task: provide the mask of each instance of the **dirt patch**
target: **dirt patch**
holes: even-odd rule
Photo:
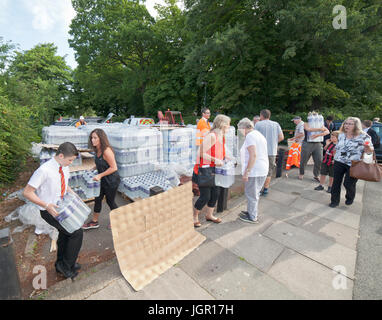
[[[22,298],[25,299],[29,299],[41,292],[35,290],[33,286],[33,280],[42,272],[36,267],[41,266],[46,268],[47,284],[48,288],[61,281],[65,280],[65,278],[55,270],[55,264],[57,252],[56,251],[47,253],[46,247],[50,247],[51,241],[50,237],[44,234],[35,236],[35,240],[32,246],[32,250],[29,252],[25,252],[28,238],[33,237],[35,227],[31,226],[22,232],[13,234],[13,248],[15,256],[15,261],[19,276]],[[82,267],[80,273],[89,270],[100,263],[107,261],[115,257],[115,253],[113,248],[99,252],[91,252],[81,251],[78,257],[78,263],[80,263]]]

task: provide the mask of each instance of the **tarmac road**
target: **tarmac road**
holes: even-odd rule
[[[377,183],[368,181],[365,185],[363,197],[363,210],[360,222],[360,238],[358,241],[357,249],[358,253],[356,265],[356,279],[354,284],[353,299],[357,300],[372,299],[382,299],[382,203],[381,199],[382,193],[382,182]]]

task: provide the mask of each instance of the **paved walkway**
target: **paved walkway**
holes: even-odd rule
[[[51,288],[40,297],[47,299],[152,299],[162,300],[185,299],[189,300],[232,299],[352,299],[356,264],[363,191],[365,184],[362,180],[357,183],[357,196],[352,206],[345,206],[343,191],[341,205],[336,208],[329,208],[330,195],[324,191],[313,191],[317,183],[312,180],[311,167],[302,182],[297,179],[297,169],[292,170],[288,178],[273,179],[268,197],[262,198],[259,205],[260,223],[255,225],[245,223],[238,219],[239,212],[246,209],[246,200],[242,197],[231,203],[232,207],[221,215],[223,222],[219,225],[204,222],[199,231],[207,237],[206,241],[182,260],[139,292],[135,292],[121,274],[116,259],[98,266],[89,272],[81,273],[76,281],[65,280]]]

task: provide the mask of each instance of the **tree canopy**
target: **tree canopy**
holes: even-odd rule
[[[24,141],[28,142],[41,126],[49,124],[59,115],[97,114],[101,116],[113,112],[122,119],[131,115],[155,117],[158,110],[181,110],[185,119],[191,119],[204,106],[208,106],[213,114],[224,113],[232,117],[234,124],[242,116],[252,117],[265,107],[272,111],[272,118],[280,122],[284,128],[292,128],[291,115],[305,116],[311,110],[319,111],[325,115],[331,114],[338,118],[355,115],[362,119],[380,117],[382,105],[382,1],[375,0],[184,0],[182,10],[178,6],[176,0],[166,0],[164,5],[156,5],[158,16],[152,17],[141,0],[71,0],[76,14],[70,25],[69,44],[74,49],[78,67],[72,71],[66,64],[63,57],[57,55],[55,44],[38,44],[30,50],[19,51],[16,45],[0,38],[0,120],[1,128],[0,159],[14,152],[13,159],[26,154]],[[21,123],[31,122],[32,132],[20,131]],[[23,139],[12,139],[13,134],[20,134]],[[13,126],[5,127],[9,121]]]
[[[95,108],[105,114],[110,110],[125,114],[152,115],[159,109],[168,107],[189,113],[200,109],[205,103],[212,109],[231,114],[244,115],[253,114],[266,107],[276,112],[305,113],[311,110],[339,110],[349,113],[362,108],[365,116],[381,111],[381,36],[382,4],[378,1],[340,1],[346,9],[347,29],[337,29],[333,27],[333,9],[338,1],[326,0],[319,1],[297,0],[247,0],[243,1],[227,0],[185,0],[183,12],[178,8],[174,0],[168,0],[165,6],[157,6],[160,15],[155,19],[150,16],[145,7],[140,1],[101,0],[96,2],[88,0],[73,0],[73,6],[77,14],[71,25],[71,45],[75,50],[78,63],[78,78],[85,91],[89,93]]]

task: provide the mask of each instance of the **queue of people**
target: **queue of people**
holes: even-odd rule
[[[351,160],[360,160],[363,152],[370,154],[379,141],[378,134],[373,135],[372,122],[367,120],[361,122],[357,117],[350,117],[345,120],[338,131],[334,131],[333,116],[327,116],[322,127],[311,127],[309,122],[304,122],[300,116],[295,116],[292,120],[296,126],[294,137],[288,140],[300,145],[301,155],[299,162],[299,180],[303,179],[308,160],[312,156],[314,164],[313,169],[314,180],[320,184],[313,190],[323,191],[327,176],[329,176],[326,192],[332,195],[329,207],[335,207],[339,205],[340,200],[341,184],[344,184],[346,192],[346,205],[351,205],[355,197],[357,179],[350,176]],[[246,138],[240,151],[242,166],[242,174],[245,187],[245,195],[247,199],[247,210],[240,213],[240,220],[251,223],[258,223],[258,207],[259,197],[267,195],[274,168],[278,145],[284,138],[281,126],[276,122],[270,120],[271,112],[266,109],[260,111],[260,116],[253,117],[252,121],[247,118],[242,119],[238,125],[238,131]],[[197,218],[201,209],[200,205],[194,212],[194,227],[199,227],[200,223]],[[208,153],[207,148],[211,148],[213,144],[205,144],[202,154]],[[214,212],[210,201],[207,216]],[[313,142],[317,137],[323,137],[321,141]],[[216,204],[215,197],[212,201]],[[311,139],[307,139],[309,134]]]

